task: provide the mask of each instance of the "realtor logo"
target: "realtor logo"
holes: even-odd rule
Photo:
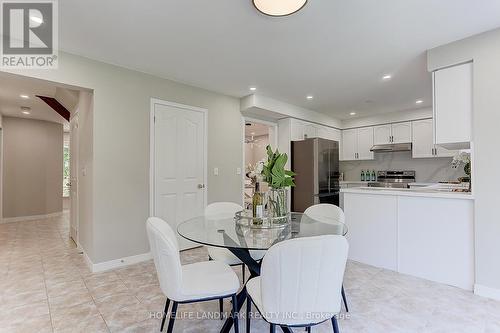
[[[16,1],[0,0],[1,8],[1,15],[2,22],[0,26],[1,32],[1,62],[0,67],[22,69],[45,68],[43,69],[57,68],[58,31],[57,20],[57,4],[56,0],[27,1]]]

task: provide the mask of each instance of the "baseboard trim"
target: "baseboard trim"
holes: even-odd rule
[[[97,272],[101,272],[122,267],[130,265],[149,260],[153,257],[150,251],[147,253],[141,254],[122,258],[108,261],[99,263],[93,264],[92,265],[91,271],[95,273]],[[91,262],[87,256],[86,259]]]
[[[474,287],[474,294],[496,300],[500,300],[500,289],[493,288],[477,284],[475,284]]]
[[[13,217],[5,218],[1,219],[0,223],[9,223],[27,221],[31,221],[41,219],[56,217],[59,217],[63,215],[63,211],[59,212],[53,213],[50,214],[38,215],[27,216],[17,217]]]
[[[93,264],[92,262],[79,242],[77,244],[77,249],[82,252],[85,262],[87,265],[88,269],[92,272],[93,272]]]

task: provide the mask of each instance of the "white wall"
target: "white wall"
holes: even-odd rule
[[[59,56],[59,70],[33,70],[11,71],[17,74],[35,77],[94,90],[93,113],[87,121],[93,125],[91,136],[94,151],[88,152],[87,175],[90,185],[88,197],[91,201],[85,210],[92,227],[90,232],[92,239],[84,247],[91,260],[96,263],[149,252],[149,248],[144,225],[149,213],[149,118],[151,97],[208,109],[208,201],[242,201],[242,188],[241,175],[236,175],[236,169],[242,167],[242,131],[239,99],[164,79],[61,52]],[[213,167],[219,167],[219,176],[213,176]]]
[[[475,217],[476,275],[477,293],[493,296],[500,299],[500,219],[498,215],[498,206],[500,202],[500,181],[497,176],[500,163],[500,155],[498,151],[498,138],[500,119],[500,29],[488,32],[432,49],[428,51],[428,69],[431,71],[448,66],[468,61],[473,60],[473,121],[472,125],[473,135],[474,157],[472,169],[473,175],[473,188],[475,199],[474,213]]]
[[[442,181],[455,180],[459,177],[464,177],[463,168],[452,169],[450,165],[452,158],[433,158],[413,159],[410,152],[397,152],[393,153],[375,153],[375,159],[368,161],[340,161],[340,172],[344,172],[344,179],[350,181],[360,181],[361,170],[373,170],[377,171],[388,170],[416,170],[416,182],[428,182],[432,183]]]

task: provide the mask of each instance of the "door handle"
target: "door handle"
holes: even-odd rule
[[[198,184],[197,188],[198,186],[198,189],[204,189],[205,188],[205,184]]]

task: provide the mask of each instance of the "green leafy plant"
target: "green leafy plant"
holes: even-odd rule
[[[287,153],[280,153],[277,148],[273,153],[273,151],[269,144],[266,148],[268,158],[267,162],[263,167],[262,173],[264,180],[268,183],[271,188],[276,189],[287,188],[285,187],[295,186],[294,179],[295,173],[289,170],[285,170],[285,166],[287,162],[288,158]]]

